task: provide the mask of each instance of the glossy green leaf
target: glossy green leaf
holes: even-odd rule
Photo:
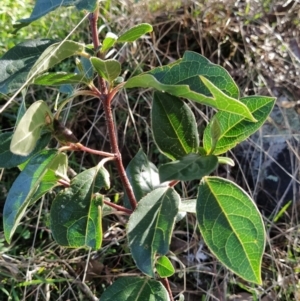
[[[133,42],[140,38],[143,35],[147,33],[152,32],[153,29],[151,25],[146,23],[142,23],[135,26],[128,30],[124,33],[118,38],[117,42],[123,42],[121,43],[128,42]]]
[[[18,20],[18,22],[20,22],[13,26],[16,28],[15,32],[24,27],[28,25],[32,22],[48,14],[52,11],[56,10],[58,8],[63,7],[74,6],[79,10],[89,10],[87,11],[92,12],[95,10],[96,6],[97,0],[50,0],[52,1],[46,0],[37,0],[34,7],[32,12],[30,18],[29,18]]]
[[[45,72],[49,69],[53,67],[60,62],[65,59],[75,55],[80,55],[85,49],[85,45],[83,44],[68,40],[64,40],[64,41],[53,44],[46,49],[44,51],[39,57],[34,64],[31,69],[28,75],[28,80],[30,80]]]
[[[103,53],[110,49],[112,47],[113,47],[118,38],[119,37],[115,34],[111,32],[108,32],[105,37],[102,43],[102,45],[100,49],[100,52]]]
[[[204,57],[199,54],[190,51],[186,51],[183,58],[169,65],[152,69],[152,70],[129,79],[124,86],[125,88],[142,87],[147,88],[151,87],[178,97],[186,98],[215,108],[224,111],[230,112],[244,117],[250,120],[255,121],[246,105],[239,101],[239,90],[235,83],[226,70],[220,66],[213,64]],[[204,77],[204,83],[202,80]]]
[[[140,200],[136,209],[131,215],[128,224],[128,241],[132,256],[137,266],[142,272],[151,277],[154,277],[154,264],[156,255],[164,255],[168,252],[172,233],[180,202],[180,197],[173,188],[164,188],[155,189]]]
[[[41,75],[34,79],[34,84],[41,85],[51,86],[52,85],[73,84],[84,83],[89,84],[90,82],[89,80],[83,77],[83,75],[79,74],[61,72],[57,72],[55,73],[48,73]]]
[[[34,81],[35,84],[42,85],[60,85],[59,92],[67,94],[70,96],[75,93],[75,85],[79,83],[84,83],[89,86],[93,82],[94,74],[94,69],[89,59],[83,56],[80,56],[80,59],[76,58],[75,59],[76,66],[75,70],[73,74],[60,72],[54,73],[48,73],[38,76]]]
[[[127,175],[137,201],[139,202],[144,196],[156,188],[160,185],[158,171],[155,165],[149,161],[145,153],[141,148],[132,160],[131,160],[126,169],[126,173]],[[127,208],[130,208],[130,205],[127,196],[125,196],[124,202]]]
[[[186,103],[175,97],[166,93],[156,91],[154,94],[152,109],[151,113],[152,121],[152,129],[155,142],[162,153],[171,159],[178,159],[192,152],[196,152],[199,142],[197,126],[194,115]]]
[[[222,67],[212,63],[205,57],[197,53],[190,51],[186,51],[181,59],[178,60],[171,64],[164,66],[155,68],[150,71],[129,79],[126,85],[128,88],[134,85],[135,81],[140,84],[147,83],[138,80],[145,75],[152,75],[158,84],[162,84],[168,87],[169,85],[182,86],[182,88],[187,85],[190,87],[190,91],[196,92],[205,96],[212,96],[209,90],[199,77],[203,76],[221,90],[222,92],[231,97],[237,99],[239,98],[239,89],[227,71]],[[172,87],[165,91],[171,94]],[[186,88],[182,90],[188,93],[189,89]],[[179,89],[176,93],[179,93]]]
[[[156,262],[156,268],[158,275],[162,278],[164,278],[172,276],[175,272],[175,270],[171,262],[167,256],[162,256],[158,258]]]
[[[22,171],[14,182],[8,194],[4,207],[3,216],[4,229],[5,239],[9,242],[26,210],[31,201],[32,198],[38,189],[41,182],[44,176],[53,162],[59,154],[56,150],[45,150],[33,156]]]
[[[46,193],[56,186],[60,185],[59,184],[58,180],[63,179],[66,183],[70,182],[67,175],[68,159],[67,155],[64,153],[58,153],[57,155],[48,166],[48,168],[46,172],[42,178],[38,187],[36,191],[31,198],[29,203],[30,205],[34,203],[38,200]]]
[[[11,152],[10,150],[10,146],[13,134],[12,132],[8,132],[0,134],[0,168],[10,168],[15,167],[28,160],[29,158],[43,149],[47,146],[51,138],[51,134],[49,133],[44,133],[41,137],[36,144],[35,148],[33,150],[29,155],[25,156],[17,155]]]
[[[247,117],[245,118],[253,122],[257,121],[249,111],[249,108],[242,103],[242,102],[228,96],[216,86],[211,82],[203,76],[200,76],[200,78],[205,85],[209,90],[215,100],[223,106],[223,111],[232,112],[236,114],[235,110],[239,111],[238,110],[242,107],[240,106],[244,106],[244,112],[242,112],[238,115],[241,115]]]
[[[17,90],[26,82],[28,74],[32,67],[45,49],[57,41],[50,39],[37,39],[35,40],[29,40],[21,43],[12,48],[3,55],[0,60],[0,67],[1,71],[0,76],[0,93],[6,94],[15,92]]]
[[[13,135],[12,140],[10,146],[10,151],[15,154],[25,156],[29,155],[35,148],[36,144],[40,137],[42,129],[49,125],[53,118],[52,114],[46,103],[41,100],[33,103],[26,112],[23,116],[18,124],[16,129]]]
[[[158,281],[152,279],[139,277],[122,277],[117,279],[114,283],[105,290],[100,299],[100,301],[143,301],[147,300],[163,301],[170,301],[169,296],[167,291],[163,285]]]
[[[218,141],[214,149],[213,142],[211,136],[211,123],[207,126],[204,132],[203,143],[204,148],[208,154],[213,150],[213,154],[218,155],[226,152],[234,147],[239,143],[243,141],[260,128],[265,121],[272,110],[275,102],[275,98],[263,96],[249,96],[247,97],[241,98],[241,102],[243,102],[249,109],[253,115],[258,121],[257,123],[250,122],[244,118],[235,114],[231,114],[226,112],[218,112],[213,118],[218,120],[221,130],[219,136]]]
[[[219,261],[235,273],[248,281],[261,284],[261,268],[262,258],[265,246],[265,230],[262,218],[256,206],[248,194],[234,183],[226,179],[215,177],[204,177],[199,187],[196,209],[197,213],[197,218],[201,233],[206,244]]]
[[[102,204],[103,206],[102,196],[93,194],[101,187],[109,187],[109,173],[100,165],[86,170],[79,174],[71,180],[70,187],[59,193],[53,202],[51,207],[50,216],[51,227],[53,236],[57,243],[66,247],[89,247],[97,250],[101,247],[102,241]]]
[[[91,57],[90,60],[95,69],[98,74],[109,82],[111,83],[112,81],[118,77],[121,71],[121,65],[118,61],[113,59],[107,60],[102,60],[96,57]]]
[[[206,156],[199,156],[201,155],[191,153],[178,160],[164,164],[159,167],[159,171],[160,181],[163,182],[172,180],[189,181],[197,179],[201,179],[203,176],[208,175],[216,169],[218,165],[218,158],[212,155]]]

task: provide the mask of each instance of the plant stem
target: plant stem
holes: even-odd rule
[[[170,187],[173,187],[179,183],[181,181],[175,180],[174,180],[170,181],[171,182],[167,185]]]
[[[58,183],[65,187],[70,187],[70,183],[64,180],[65,179],[60,179],[59,178]]]
[[[103,202],[107,205],[113,208],[119,210],[117,211],[122,211],[130,215],[132,212],[133,211],[122,206],[109,202],[104,200]]]
[[[137,203],[130,183],[127,177],[122,161],[122,157],[117,142],[115,125],[113,119],[111,107],[112,98],[113,98],[116,92],[112,90],[109,94],[105,80],[100,76],[98,76],[99,88],[99,99],[102,100],[105,113],[106,125],[108,130],[112,153],[115,155],[115,160],[119,175],[133,210],[136,208]],[[98,14],[98,6],[92,14],[91,12],[89,17],[93,43],[95,51],[97,52],[97,57],[101,58],[101,54],[99,51],[100,44],[98,34],[97,26]]]
[[[115,155],[114,154],[102,151],[95,150],[87,147],[79,143],[78,144],[77,142],[76,147],[78,146],[79,150],[84,151],[89,153],[98,155],[106,157],[115,157]]]
[[[173,298],[171,289],[169,283],[168,278],[161,278],[160,281],[164,286],[168,292],[169,296],[171,301],[174,301],[174,298]]]
[[[125,189],[130,202],[131,206],[133,210],[136,208],[137,203],[130,183],[127,177],[122,161],[122,157],[120,152],[119,149],[116,136],[115,124],[114,124],[112,112],[111,107],[111,98],[107,97],[102,97],[103,101],[103,105],[105,113],[106,123],[108,129],[110,142],[111,144],[111,151],[116,155],[115,160],[120,178],[122,182],[124,189]]]
[[[60,147],[59,150],[60,151],[84,151],[93,154],[105,157],[113,158],[116,157],[114,154],[102,151],[100,151],[93,149],[89,148],[85,146],[80,143],[72,143],[72,144],[65,146]]]
[[[101,54],[99,50],[100,46],[99,38],[98,33],[97,24],[99,13],[99,7],[97,6],[96,10],[92,13],[90,13],[89,18],[92,35],[92,39],[95,51],[98,58],[101,58]],[[104,95],[105,95],[108,93],[107,86],[105,81],[102,77],[98,76],[98,80],[100,92]]]

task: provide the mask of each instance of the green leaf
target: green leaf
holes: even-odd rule
[[[222,67],[212,63],[202,55],[191,51],[186,51],[181,59],[178,60],[171,64],[153,69],[150,71],[140,75],[153,75],[157,82],[166,85],[184,86],[186,85],[190,86],[190,90],[206,96],[212,96],[206,85],[201,81],[200,76],[204,77],[217,87],[224,93],[230,97],[237,99],[239,98],[239,90],[236,84],[227,71]],[[133,81],[133,78],[128,81]],[[171,94],[169,91],[165,91]]]
[[[171,159],[178,159],[192,152],[196,152],[199,142],[197,126],[194,115],[186,103],[177,98],[166,93],[156,91],[154,94],[152,109],[151,113],[152,119],[152,129],[155,142],[162,153]]]
[[[207,126],[204,132],[203,143],[204,148],[207,153],[211,153],[213,149],[213,154],[218,155],[226,152],[234,147],[239,143],[243,141],[248,137],[259,129],[265,121],[272,110],[275,102],[275,98],[263,96],[249,96],[240,99],[245,104],[258,122],[254,123],[249,121],[242,117],[235,114],[231,114],[226,112],[218,112],[214,117],[214,119],[217,119],[220,125],[221,130],[219,136],[218,141],[214,150],[214,144],[211,138],[211,123]]]
[[[94,186],[94,192],[97,192],[102,189],[108,190],[110,187],[110,175],[108,171],[103,167],[102,168],[101,161],[98,165],[98,168],[100,168],[97,175],[96,176]]]
[[[91,57],[90,60],[95,69],[98,74],[109,82],[111,83],[112,81],[118,77],[121,71],[121,67],[120,63],[116,60],[113,59],[109,60],[102,60],[96,57]]]
[[[87,79],[87,82],[89,82],[93,80],[94,74],[94,70],[89,58],[87,58],[81,55],[79,65],[78,64],[75,70],[76,75],[77,74],[81,74],[83,78]]]
[[[21,43],[12,48],[1,57],[0,62],[0,69],[2,70],[0,74],[0,93],[6,94],[15,92],[17,90],[26,82],[28,74],[32,67],[45,49],[57,41],[50,39],[37,39],[35,40],[29,40]]]
[[[82,74],[78,74],[62,72],[57,72],[55,73],[48,73],[41,75],[34,79],[34,84],[41,85],[51,86],[52,85],[73,84],[84,83],[89,84],[90,82],[88,79],[84,78]]]
[[[151,277],[154,277],[154,261],[156,254],[164,255],[168,252],[172,233],[180,202],[180,197],[173,188],[158,188],[143,197],[138,204],[137,208],[130,217],[128,224],[128,231],[127,233],[129,245],[133,258],[137,266],[142,272]]]
[[[87,11],[92,12],[95,10],[96,6],[97,0],[50,0],[52,1],[44,0],[37,0],[35,4],[34,8],[31,14],[30,18],[29,18],[18,20],[19,24],[14,25],[15,29],[16,28],[15,32],[24,27],[28,25],[32,22],[55,10],[56,9],[64,6],[66,7],[70,6],[74,6],[79,10],[89,10]]]
[[[70,85],[71,84],[67,84],[65,85],[61,85],[59,89],[59,91],[60,93],[67,94],[68,97],[72,97],[70,96],[72,95],[75,93],[75,89],[74,86]]]
[[[117,35],[111,32],[108,32],[105,37],[103,41],[102,46],[100,49],[100,52],[103,53],[104,53],[112,47],[113,47],[118,38]]]
[[[51,138],[51,134],[49,133],[44,133],[41,137],[36,144],[35,148],[33,150],[29,155],[25,156],[17,155],[11,152],[10,150],[10,146],[13,134],[12,132],[8,132],[0,134],[0,168],[10,168],[15,167],[28,160],[29,158],[43,149],[47,146]]]
[[[100,299],[100,301],[112,301],[110,300],[119,301],[143,301],[147,300],[164,301],[170,301],[168,293],[164,286],[158,281],[152,279],[139,277],[122,277],[117,279],[114,283],[105,290]]]
[[[83,44],[68,40],[64,40],[64,41],[53,44],[46,49],[40,56],[35,63],[31,69],[28,75],[28,80],[34,79],[34,78],[50,69],[63,60],[77,54],[83,53],[85,49],[85,45]]]
[[[51,165],[56,158],[60,154],[55,150],[46,150],[39,153],[32,157],[23,170],[14,182],[8,194],[4,207],[3,215],[4,231],[5,237],[8,243],[9,242],[26,210],[38,188],[44,176]]]
[[[218,165],[218,158],[212,155],[206,156],[199,156],[201,155],[191,153],[183,157],[182,159],[171,162],[164,164],[159,167],[159,171],[160,181],[163,182],[172,180],[189,181],[197,179],[201,179],[203,176],[208,175],[216,169]]]
[[[210,134],[212,145],[211,153],[213,153],[213,152],[216,147],[216,145],[219,139],[220,139],[221,133],[221,126],[219,120],[216,118],[214,117],[211,119]]]
[[[140,38],[143,35],[149,32],[152,32],[153,30],[152,26],[151,25],[146,23],[142,23],[135,26],[128,30],[118,38],[117,42],[123,42],[121,43],[128,42],[133,42]]]
[[[57,155],[48,166],[48,169],[44,175],[36,191],[29,201],[30,205],[34,203],[42,197],[43,195],[56,186],[59,185],[58,181],[59,179],[63,179],[67,182],[71,181],[69,180],[67,175],[68,159],[67,155],[64,153],[58,153]]]
[[[182,97],[194,101],[213,107],[220,110],[230,112],[244,117],[250,120],[255,121],[246,105],[239,101],[239,90],[235,83],[226,70],[220,66],[213,64],[208,60],[199,54],[190,51],[186,51],[183,58],[169,65],[152,69],[152,70],[129,79],[124,86],[125,88],[142,87],[147,88],[151,87],[178,97]],[[204,77],[204,83],[202,80]]]
[[[152,191],[160,185],[158,171],[155,165],[149,161],[145,153],[141,148],[132,160],[131,160],[126,169],[126,173],[133,190],[135,196],[138,202],[147,194]],[[126,195],[124,202],[127,206],[125,207],[129,208],[130,204]]]
[[[51,112],[47,105],[44,101],[40,100],[33,103],[26,112],[23,116],[18,124],[16,129],[13,135],[12,140],[10,146],[10,151],[15,154],[25,156],[29,155],[35,148],[36,144],[40,137],[42,129],[49,125],[52,121],[53,117]]]
[[[75,58],[76,66],[74,73],[57,72],[55,73],[47,73],[39,76],[35,78],[34,83],[38,85],[60,85],[59,92],[71,95],[74,94],[74,87],[71,85],[82,83],[84,83],[89,86],[93,82],[94,71],[93,67],[89,59],[81,55],[80,59]]]
[[[247,193],[231,181],[222,178],[214,177],[204,177],[199,187],[196,209],[197,213],[197,218],[201,233],[206,244],[219,261],[232,271],[246,280],[254,283],[261,284],[261,268],[262,258],[265,246],[265,230],[262,218],[256,206]]]
[[[101,247],[102,241],[102,198],[94,194],[98,190],[100,186],[105,187],[109,187],[109,173],[100,165],[97,166],[84,171],[76,176],[71,181],[70,187],[59,193],[53,202],[51,207],[50,216],[51,227],[53,236],[57,243],[66,247],[89,247],[97,250]]]
[[[175,270],[171,262],[167,256],[162,256],[158,258],[156,262],[156,267],[158,275],[162,278],[164,278],[172,276],[175,272]]]
[[[238,115],[241,115],[245,117],[249,120],[253,122],[254,122],[258,121],[253,117],[249,111],[248,107],[246,106],[241,102],[233,98],[229,97],[216,86],[211,82],[203,76],[200,76],[200,78],[205,85],[209,90],[215,100],[222,105],[223,109],[223,111],[232,112],[236,114],[235,110],[239,110],[243,108],[240,107],[244,105],[243,112],[241,110]]]

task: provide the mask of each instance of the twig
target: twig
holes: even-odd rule
[[[115,154],[106,152],[93,149],[89,148],[85,146],[80,143],[75,143],[77,144],[72,143],[72,144],[65,146],[61,146],[63,147],[59,148],[59,151],[64,151],[68,150],[73,151],[84,151],[93,154],[106,157],[111,157],[113,158],[117,156]]]
[[[179,183],[181,181],[175,180],[174,180],[170,181],[171,182],[167,185],[170,187],[173,187]]]
[[[132,210],[128,209],[124,207],[104,200],[103,202],[105,202],[103,203],[113,208],[119,210],[117,211],[122,211],[130,215],[131,213],[132,215]]]
[[[116,136],[116,132],[111,109],[111,104],[112,100],[116,93],[116,89],[109,92],[105,81],[102,77],[98,75],[99,89],[98,94],[99,92],[98,99],[102,100],[105,113],[106,125],[108,130],[112,153],[115,155],[115,159],[119,175],[130,202],[133,211],[136,207],[137,203],[130,183],[128,179],[122,162],[122,158],[119,149]],[[101,54],[99,51],[100,44],[98,34],[97,27],[98,13],[98,6],[95,11],[89,15],[90,27],[91,27],[92,37],[94,48],[98,57],[101,58]],[[95,88],[94,92],[97,90]]]
[[[116,156],[115,161],[116,163],[119,175],[130,202],[131,206],[133,210],[136,208],[137,203],[130,183],[127,177],[122,161],[122,157],[120,152],[119,149],[116,136],[115,124],[114,124],[112,112],[111,107],[111,98],[107,97],[103,98],[103,106],[105,113],[107,127],[108,129],[112,152],[117,155]]]
[[[101,55],[99,51],[100,45],[98,33],[97,24],[98,19],[99,15],[99,9],[98,4],[94,12],[92,13],[90,13],[89,18],[92,35],[92,39],[94,47],[94,49],[98,58],[101,58]],[[107,95],[108,92],[106,83],[104,79],[102,77],[98,76],[98,80],[100,91],[102,95]]]

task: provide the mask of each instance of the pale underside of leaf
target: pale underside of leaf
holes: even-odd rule
[[[47,116],[51,119],[52,114],[49,109],[47,105],[42,101],[37,101],[33,103],[23,116],[20,121],[12,138],[10,149],[12,153],[25,156],[27,155],[35,148],[36,142],[40,137],[41,131],[43,127],[47,125]]]

